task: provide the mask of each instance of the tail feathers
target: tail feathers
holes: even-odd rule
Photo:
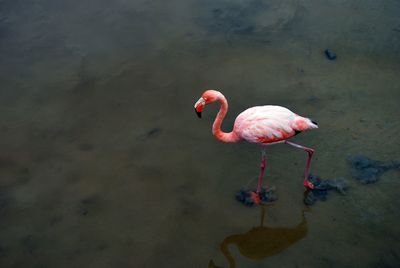
[[[314,121],[308,118],[303,118],[305,117],[298,116],[295,120],[293,127],[296,131],[303,131],[309,129],[314,129],[318,128],[318,124]]]
[[[318,123],[317,122],[310,119],[309,118],[310,123],[311,121],[310,128],[318,128]]]

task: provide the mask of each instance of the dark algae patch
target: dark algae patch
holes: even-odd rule
[[[377,182],[380,178],[381,175],[387,171],[392,170],[400,170],[400,161],[396,160],[386,161],[386,162],[374,160],[364,155],[360,154],[356,154],[348,158],[348,163],[350,167],[352,177],[358,181],[364,184],[368,184]]]
[[[308,178],[310,182],[314,184],[314,189],[305,191],[304,203],[310,206],[314,205],[318,200],[322,201],[326,201],[328,196],[328,192],[335,191],[341,194],[345,194],[348,187],[347,183],[344,178],[330,179],[322,179],[318,176],[310,174]]]
[[[326,49],[324,52],[324,53],[327,58],[327,59],[331,60],[335,60],[337,57],[336,53],[332,50],[330,49]]]
[[[276,189],[275,187],[271,187],[269,188],[262,188],[259,194],[261,203],[265,204],[268,203],[276,201],[278,199],[276,193]],[[236,200],[242,203],[247,206],[253,206],[254,202],[251,197],[251,193],[256,191],[252,190],[245,190],[241,189],[243,190],[238,191],[235,195]]]
[[[144,141],[148,139],[152,139],[158,137],[162,132],[162,128],[158,127],[154,127],[150,129],[149,129],[142,134],[138,137],[139,140]]]

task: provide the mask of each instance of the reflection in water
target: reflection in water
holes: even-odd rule
[[[266,207],[261,206],[261,222],[259,227],[255,227],[246,233],[233,235],[226,237],[221,245],[221,250],[228,261],[230,268],[236,268],[235,260],[229,251],[229,245],[233,244],[237,246],[242,255],[255,260],[260,260],[270,256],[276,255],[298,241],[302,239],[306,236],[308,229],[307,222],[304,213],[306,209],[303,209],[302,214],[302,221],[296,226],[291,228],[281,227],[272,228],[263,226]],[[209,268],[222,268],[215,265],[211,259],[209,263]]]

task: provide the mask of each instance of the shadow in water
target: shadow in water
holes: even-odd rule
[[[220,247],[229,264],[229,268],[235,268],[236,266],[235,260],[229,250],[229,245],[236,245],[242,255],[250,259],[259,260],[278,254],[306,236],[308,231],[308,225],[304,213],[309,210],[305,207],[302,211],[302,221],[296,226],[291,228],[283,227],[263,227],[266,208],[273,205],[268,205],[266,206],[261,206],[261,222],[259,227],[255,227],[243,234],[239,234],[231,235],[225,238]],[[217,265],[211,259],[208,266],[210,268],[223,268]]]

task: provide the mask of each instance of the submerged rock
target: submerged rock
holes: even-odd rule
[[[337,57],[335,52],[334,52],[330,49],[326,49],[324,52],[326,56],[329,60],[335,60]]]
[[[345,194],[348,187],[347,182],[343,178],[331,179],[322,179],[315,175],[309,174],[308,180],[313,183],[314,189],[305,192],[304,203],[309,206],[314,205],[317,200],[326,201],[329,191],[335,191],[340,193]]]
[[[238,191],[235,195],[236,200],[237,200],[247,206],[253,206],[254,202],[251,196],[256,191],[254,190],[243,190],[243,189]],[[260,192],[260,197],[262,205],[263,204],[273,202],[277,200],[276,191],[275,187],[272,187],[268,188],[262,188]]]
[[[359,154],[349,157],[348,160],[351,169],[351,173],[354,178],[364,184],[368,184],[377,182],[382,174],[387,171],[393,169],[400,169],[400,161],[395,160],[384,162],[371,159],[364,155]]]

